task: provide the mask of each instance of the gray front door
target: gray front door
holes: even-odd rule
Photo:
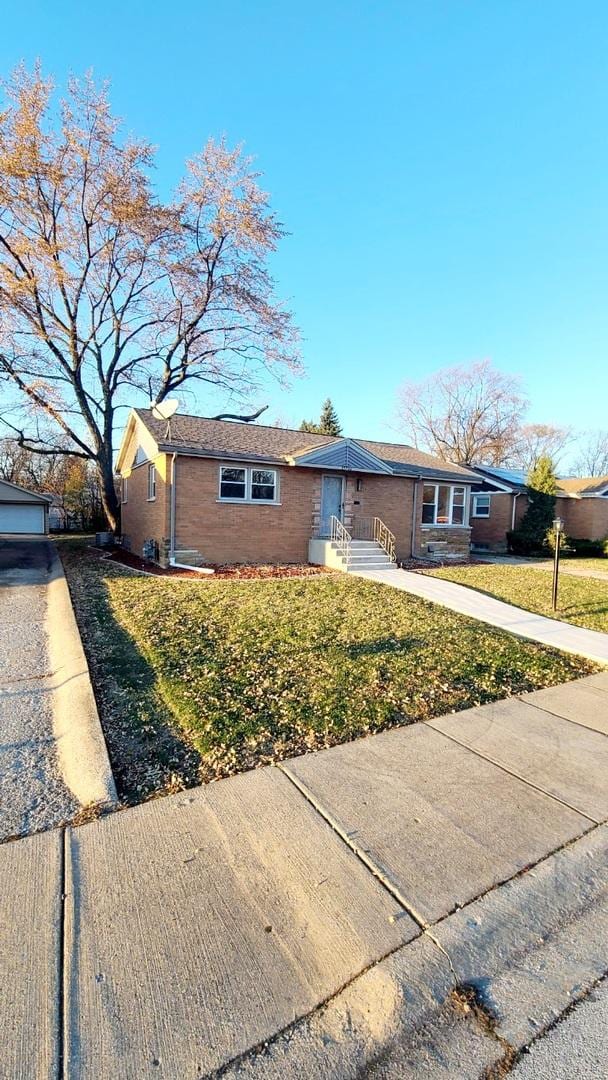
[[[342,518],[342,489],[343,481],[341,476],[323,476],[322,481],[321,504],[321,523],[320,532],[322,536],[329,536],[331,532],[331,517],[334,516],[341,520]]]

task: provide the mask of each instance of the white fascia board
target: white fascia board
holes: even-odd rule
[[[148,428],[133,409],[129,416],[121,442],[114,471],[121,473],[125,464],[125,455],[131,444],[133,435],[137,430],[139,446],[140,444],[146,453],[148,461],[153,461],[161,451],[159,445]]]

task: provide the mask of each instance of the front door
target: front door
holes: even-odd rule
[[[331,476],[327,475],[322,478],[320,535],[327,537],[331,535],[331,517],[334,516],[342,521],[342,501],[343,479],[339,476]]]

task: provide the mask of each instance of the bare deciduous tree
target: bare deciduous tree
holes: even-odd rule
[[[505,456],[504,463],[521,469],[527,473],[534,468],[541,458],[550,458],[556,467],[559,462],[560,458],[573,439],[573,433],[571,428],[547,424],[535,424],[524,424],[513,434],[513,445]]]
[[[422,382],[408,382],[399,389],[398,418],[401,426],[414,445],[436,454],[442,459],[462,464],[502,464],[512,447],[514,434],[519,428],[526,405],[518,379],[500,372],[487,360],[444,369]]]
[[[608,430],[598,430],[587,434],[586,439],[575,465],[575,471],[577,475],[588,477],[603,476],[608,475]]]
[[[158,401],[188,385],[214,386],[246,400],[268,371],[280,377],[298,369],[297,336],[289,313],[276,299],[266,260],[283,234],[247,158],[213,140],[190,163],[173,199],[161,203],[149,183],[154,150],[145,142],[120,138],[119,122],[111,113],[106,89],[97,90],[90,78],[71,81],[65,98],[55,110],[51,83],[37,69],[31,74],[19,67],[6,89],[7,105],[0,113],[0,375],[24,403],[12,427],[20,444],[42,454],[72,454],[93,462],[99,475],[104,508],[110,527],[115,528],[118,508],[113,478],[113,433],[116,411],[139,393]]]

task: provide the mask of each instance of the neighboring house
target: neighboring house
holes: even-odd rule
[[[557,512],[564,520],[566,534],[575,538],[583,538],[598,540],[608,537],[608,476],[591,478],[566,478],[558,480],[561,496],[557,501]]]
[[[0,481],[0,534],[46,535],[48,528],[48,511],[50,499],[46,496],[36,493],[7,481]]]
[[[169,421],[155,419],[149,409],[131,411],[116,464],[122,479],[122,529],[125,542],[137,553],[145,552],[165,565],[173,558],[180,562],[221,564],[234,563],[299,563],[309,561],[311,539],[329,537],[337,519],[354,539],[373,540],[376,518],[395,536],[396,558],[401,561],[415,555],[427,555],[434,545],[447,554],[468,556],[470,544],[469,495],[477,474],[404,445],[319,435],[300,431],[177,414]]]
[[[527,490],[524,472],[485,466],[474,468],[479,475],[479,483],[472,486],[470,514],[472,548],[479,550],[504,551],[507,547],[507,532],[519,527],[528,504]],[[573,478],[559,479],[555,514],[563,519],[565,533],[573,538],[598,540],[608,536],[608,477],[594,478]]]

